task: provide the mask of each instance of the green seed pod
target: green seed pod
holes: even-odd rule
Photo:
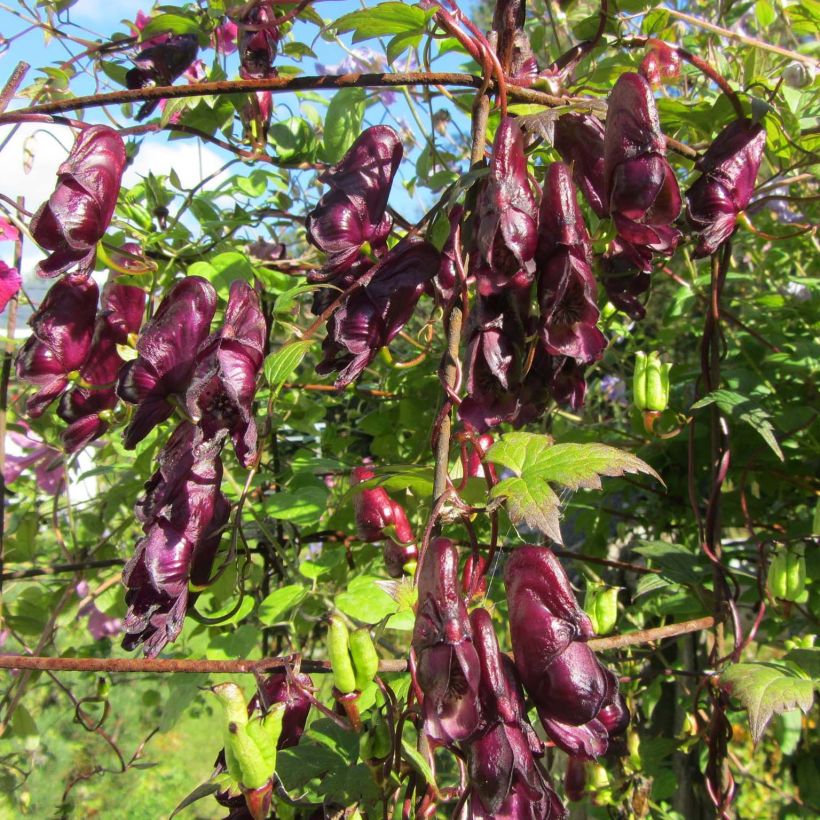
[[[348,694],[356,690],[356,679],[349,651],[349,633],[347,627],[339,617],[331,617],[328,633],[328,653],[333,673],[335,686],[342,694]]]
[[[768,586],[774,597],[787,601],[796,601],[803,593],[805,588],[806,574],[805,557],[791,550],[784,549],[777,552],[770,564],[767,579]]]
[[[355,676],[356,688],[361,691],[370,683],[378,672],[379,658],[368,628],[365,627],[354,631],[349,637],[350,653],[352,660]]]
[[[385,759],[391,754],[392,749],[389,726],[380,711],[376,710],[373,717],[373,757],[380,759]]]
[[[613,630],[617,622],[618,608],[617,610],[618,589],[614,587],[603,587],[588,585],[585,597],[584,608],[590,619],[596,634],[605,635]]]
[[[633,403],[638,410],[646,410],[646,377],[647,357],[645,353],[640,351],[636,353],[636,359],[633,380]]]

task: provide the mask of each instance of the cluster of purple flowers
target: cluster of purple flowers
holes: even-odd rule
[[[238,460],[247,467],[256,459],[257,437],[252,408],[256,378],[263,359],[266,325],[255,291],[244,281],[233,282],[222,326],[208,336],[216,305],[216,292],[202,277],[190,276],[175,284],[144,328],[137,343],[137,357],[121,369],[117,394],[137,407],[125,434],[125,447],[133,448],[159,423],[170,417],[178,407],[189,417],[178,426],[158,456],[159,468],[145,486],[146,492],[135,508],[145,533],[124,571],[128,609],[124,624],[126,635],[123,645],[129,650],[143,643],[146,655],[154,656],[180,633],[191,591],[206,586],[230,507],[220,488],[223,471],[221,453],[225,440],[231,437]]]
[[[319,179],[330,187],[309,215],[307,222],[308,240],[329,256],[323,269],[309,276],[309,282],[325,286],[316,293],[314,312],[318,315],[331,304],[339,291],[344,293],[341,303],[328,321],[328,333],[323,346],[324,358],[317,369],[319,373],[340,371],[335,385],[342,388],[356,379],[375,357],[399,332],[410,318],[420,297],[438,271],[440,255],[431,244],[419,238],[405,238],[390,250],[386,245],[393,221],[386,211],[391,185],[403,153],[398,135],[388,126],[373,126],[362,133],[339,163],[322,174]]]
[[[517,549],[507,564],[505,575],[514,661],[500,651],[489,611],[478,607],[468,617],[466,604],[458,585],[458,553],[451,540],[436,537],[427,548],[418,577],[418,608],[413,640],[417,681],[423,693],[424,732],[433,743],[450,747],[458,744],[469,765],[472,817],[561,818],[566,814],[538,760],[545,749],[527,719],[524,690],[530,695],[549,739],[574,758],[593,760],[607,751],[610,738],[625,731],[630,716],[613,674],[602,666],[585,642],[594,634],[590,622],[576,602],[566,575],[554,555],[547,548],[526,546]]]

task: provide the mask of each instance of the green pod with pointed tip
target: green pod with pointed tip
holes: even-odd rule
[[[613,630],[617,622],[618,607],[617,609],[618,589],[614,587],[598,587],[590,585],[587,589],[584,604],[584,609],[589,616],[595,631],[598,635],[605,635]]]
[[[349,650],[350,643],[348,628],[340,618],[334,616],[330,620],[330,624],[328,632],[328,653],[336,688],[341,693],[348,694],[356,690],[356,679]]]
[[[779,551],[771,561],[768,572],[767,582],[774,597],[787,601],[797,601],[805,590],[806,572],[805,557],[791,550],[785,549]]]
[[[378,672],[379,658],[368,628],[364,627],[353,632],[349,635],[349,643],[355,677],[356,687],[360,691],[370,684]]]
[[[667,409],[669,401],[670,385],[669,374],[672,367],[672,363],[662,363],[658,354],[654,352],[650,355],[647,365],[645,379],[646,405],[645,409],[650,411],[661,412]]]
[[[639,350],[636,354],[635,366],[633,377],[633,404],[639,410],[646,410],[646,379],[647,355]]]

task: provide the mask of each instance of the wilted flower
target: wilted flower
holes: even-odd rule
[[[232,439],[239,461],[248,468],[256,456],[257,432],[252,410],[252,404],[256,388],[256,377],[263,361],[267,328],[257,295],[249,284],[241,279],[232,283],[223,325],[201,344],[196,357],[196,366],[186,397],[187,409],[192,420],[198,424],[205,438],[213,438],[222,430],[227,430]]]
[[[554,136],[554,146],[564,162],[573,168],[573,180],[596,215],[600,218],[606,217],[609,212],[604,171],[604,126],[598,118],[591,114],[569,113],[559,117],[555,123]]]
[[[9,266],[4,262],[0,261],[0,312],[2,312],[19,291],[22,283],[22,279],[17,269]]]
[[[30,417],[39,417],[50,403],[64,392],[85,361],[91,345],[98,297],[98,287],[91,278],[65,276],[52,286],[41,305],[28,321],[33,331],[17,355],[16,370],[18,378],[32,382],[39,387],[38,392],[27,400],[27,409]]]
[[[439,266],[439,254],[431,244],[421,239],[408,239],[401,242],[366,273],[367,283],[347,296],[328,322],[328,333],[323,345],[324,358],[317,368],[317,373],[324,374],[334,371],[341,371],[334,385],[340,389],[354,381],[376,356],[401,330],[410,318],[425,287],[435,275]]]
[[[565,573],[552,552],[545,548],[526,546],[516,550],[504,570],[510,616],[510,629],[516,667],[527,690],[534,701],[545,729],[556,744],[569,753],[581,757],[593,758],[606,752],[610,732],[607,725],[613,726],[612,734],[623,730],[629,715],[617,691],[617,680],[599,662],[585,642],[594,633],[589,619],[578,605]]]
[[[68,452],[73,453],[104,433],[109,423],[105,412],[114,408],[117,400],[115,389],[118,372],[124,362],[117,349],[117,345],[127,345],[130,336],[138,332],[142,321],[147,294],[140,288],[111,281],[106,285],[101,296],[100,311],[96,318],[92,343],[87,357],[79,373],[82,383],[63,395],[57,414],[70,425],[61,436]]]
[[[381,486],[359,491],[354,497],[354,509],[358,535],[361,540],[368,542],[385,540],[384,551],[385,563],[388,573],[393,577],[402,577],[404,565],[418,556],[417,548],[414,542],[415,537],[403,507],[389,496]],[[375,472],[367,467],[358,467],[353,469],[350,483],[354,486],[375,477]]]
[[[96,254],[96,244],[106,232],[114,211],[126,161],[125,147],[120,136],[108,126],[96,125],[85,129],[79,134],[67,159],[59,166],[57,186],[48,201],[41,206],[33,216],[30,227],[32,236],[39,245],[52,253],[35,267],[39,276],[53,277],[75,266],[82,275],[93,270]]]
[[[134,59],[135,67],[126,72],[126,85],[130,90],[159,86],[169,86],[190,67],[196,58],[198,51],[198,40],[195,34],[169,35],[163,42],[150,45],[141,51]],[[138,121],[150,115],[159,102],[155,100],[144,103],[135,117]]]
[[[566,816],[560,801],[550,785],[546,775],[533,756],[542,753],[541,744],[528,722],[523,697],[512,662],[500,652],[489,612],[483,609],[477,609],[469,616],[480,664],[480,699],[484,719],[482,727],[467,747],[471,792],[471,816],[481,820],[492,818],[508,818],[512,820],[547,820]]]
[[[538,208],[529,182],[523,134],[515,118],[505,117],[496,131],[489,175],[482,188],[477,205],[478,226],[476,232],[476,241],[487,270],[475,268],[480,293],[485,296],[505,287],[511,281],[524,287],[528,285],[535,267],[534,259],[537,243],[537,228]]]
[[[765,147],[766,135],[763,126],[745,119],[734,121],[721,132],[697,163],[697,168],[703,173],[686,193],[688,222],[698,234],[698,244],[693,255],[701,257],[713,254],[734,231],[738,214],[749,204]]]
[[[430,542],[418,575],[418,605],[412,645],[417,661],[417,680],[423,692],[424,731],[432,740],[445,744],[469,738],[478,729],[480,714],[478,687],[480,666],[477,652],[472,640],[472,630],[458,583],[458,551],[450,540],[438,537]]]
[[[538,294],[541,313],[540,335],[547,352],[555,356],[569,356],[582,363],[594,361],[600,358],[606,346],[606,339],[596,325],[600,315],[595,299],[597,287],[591,267],[591,243],[579,208],[568,167],[562,163],[553,163],[548,167],[540,208],[538,254]]]
[[[146,485],[146,494],[134,508],[146,534],[137,544],[135,553],[123,571],[128,610],[124,623],[126,634],[122,645],[129,650],[143,643],[146,656],[153,657],[180,633],[189,600],[189,584],[195,587],[207,584],[224,525],[228,520],[230,505],[219,490],[222,477],[222,463],[219,455],[224,439],[224,433],[217,439],[202,441],[194,425],[183,421],[158,456],[159,468]]]
[[[46,443],[24,424],[24,432],[7,431],[7,436],[13,446],[22,450],[21,455],[11,451],[6,453],[3,471],[3,478],[6,485],[12,483],[25,471],[33,469],[37,487],[46,495],[55,495],[61,492],[65,483],[65,462],[60,450]]]
[[[125,448],[132,449],[158,424],[170,417],[174,410],[174,401],[182,401],[194,371],[196,353],[209,332],[216,305],[216,292],[206,280],[197,276],[189,276],[176,283],[163,300],[153,317],[143,328],[136,346],[139,357],[125,364],[120,373],[116,393],[125,401],[138,405],[124,436]]]
[[[253,6],[240,22],[238,47],[240,59],[240,74],[244,79],[262,79],[278,75],[273,65],[280,36],[275,14],[269,3],[263,0]]]

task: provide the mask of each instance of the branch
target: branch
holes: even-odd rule
[[[716,622],[713,616],[705,616],[705,617],[659,627],[589,640],[586,644],[594,651],[601,651],[648,643],[712,628]]]

